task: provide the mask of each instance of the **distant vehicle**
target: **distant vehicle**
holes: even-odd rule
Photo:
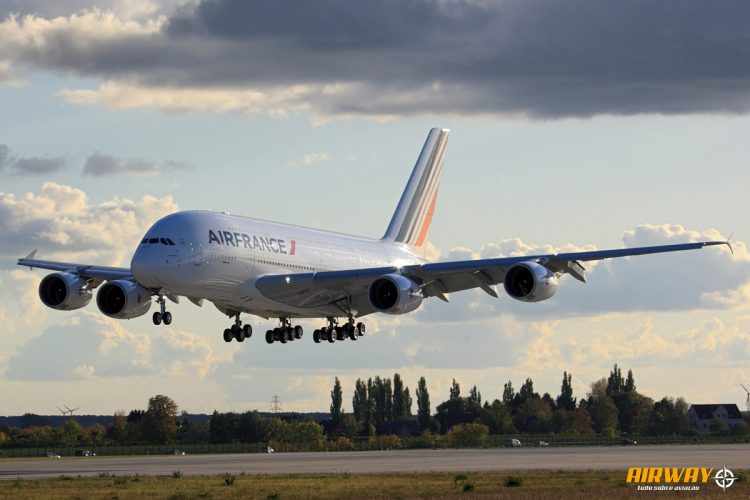
[[[549,443],[545,441],[541,440],[538,442],[538,446],[541,447],[548,447],[549,445]]]
[[[516,447],[522,447],[522,444],[520,440],[514,438],[510,440],[510,446],[515,448]]]
[[[637,445],[638,443],[636,440],[628,438],[623,438],[622,443],[624,445]]]
[[[89,450],[76,450],[75,455],[75,456],[86,457],[92,457],[96,456],[96,453]]]
[[[431,130],[385,233],[381,239],[359,237],[208,211],[183,211],[166,216],[155,223],[143,237],[128,267],[119,268],[35,259],[36,250],[18,261],[18,265],[55,271],[43,278],[38,288],[41,301],[50,308],[67,311],[86,307],[97,288],[96,303],[103,314],[116,319],[131,319],[148,313],[155,296],[160,309],[151,317],[155,325],[172,323],[172,314],[166,310],[165,297],[176,303],[182,296],[199,306],[207,299],[234,322],[223,332],[223,340],[243,342],[252,335],[252,325],[241,323],[240,314],[248,313],[264,318],[279,318],[279,327],[266,331],[265,342],[286,344],[303,336],[302,326],[291,324],[296,318],[325,318],[325,324],[313,332],[314,343],[356,340],[365,333],[365,324],[356,320],[372,313],[407,314],[419,308],[425,299],[433,297],[448,302],[447,294],[477,288],[497,299],[496,285],[502,284],[508,295],[516,300],[533,303],[550,299],[558,290],[560,277],[566,275],[585,283],[585,262],[657,253],[694,250],[713,245],[729,245],[728,241],[705,241],[669,245],[428,263],[427,237],[435,209],[449,130],[437,128]],[[535,199],[534,184],[545,179],[524,179],[523,183],[498,184],[497,190],[528,188],[529,204]],[[545,222],[554,224],[554,213]],[[272,188],[258,184],[257,189]]]
[[[173,453],[174,455],[179,456],[185,456],[187,452],[175,449]]]
[[[269,446],[267,446],[266,453],[269,454],[274,453],[275,451],[275,449]]]
[[[61,459],[61,455],[58,454],[54,452],[47,452],[47,455],[45,455],[49,458],[57,459]]]

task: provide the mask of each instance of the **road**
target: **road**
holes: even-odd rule
[[[456,450],[413,450],[357,452],[194,455],[182,456],[129,456],[121,457],[0,459],[0,479],[53,477],[61,475],[97,475],[103,473],[122,475],[168,475],[180,470],[183,474],[201,474],[244,473],[248,474],[321,473],[374,473],[440,471],[476,471],[549,469],[558,470],[624,469],[630,466],[699,466],[750,469],[750,444],[735,445],[683,445],[608,447],[513,448]]]

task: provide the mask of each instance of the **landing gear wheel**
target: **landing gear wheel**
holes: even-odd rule
[[[274,333],[272,330],[268,330],[266,333],[265,337],[266,341],[268,344],[272,344],[274,341]]]
[[[241,342],[243,342],[245,338],[243,330],[238,328],[233,334],[234,337],[236,341]]]
[[[286,344],[287,342],[287,337],[286,332],[282,331],[280,332],[279,333],[280,341],[282,344]]]
[[[227,342],[231,342],[234,337],[230,329],[225,329],[223,335],[224,341]]]
[[[337,327],[336,326],[335,331],[336,340],[342,341],[345,340],[345,336],[344,329],[341,327]]]
[[[162,321],[162,316],[160,312],[154,312],[152,316],[152,320],[154,325],[160,325]]]
[[[298,325],[293,328],[294,333],[294,337],[297,339],[301,339],[303,335],[303,329],[300,325]]]
[[[360,322],[358,324],[357,322],[356,328],[358,336],[363,336],[366,332],[366,327],[364,323]]]
[[[329,328],[329,329],[326,330],[326,338],[329,343],[333,343],[335,342],[335,338],[333,330]]]
[[[320,330],[315,329],[313,333],[313,339],[315,343],[320,343],[321,339],[320,334]]]
[[[172,321],[172,317],[171,313],[167,311],[162,316],[162,320],[165,326],[166,325],[170,325]]]
[[[246,338],[250,338],[252,335],[252,329],[251,325],[247,324],[243,326],[242,331],[245,339]]]

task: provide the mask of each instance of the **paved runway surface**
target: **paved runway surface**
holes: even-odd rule
[[[375,473],[429,471],[474,471],[544,469],[561,470],[624,469],[630,466],[662,465],[667,466],[697,466],[720,467],[725,464],[728,468],[750,469],[750,444],[737,445],[683,445],[615,447],[524,448],[516,449],[508,448],[472,450],[420,450],[320,453],[233,454],[211,455],[65,458],[0,459],[0,479],[52,477],[62,475],[96,475],[102,473],[125,475],[168,475],[178,470],[185,474],[220,474],[225,473],[272,474],[299,473]]]

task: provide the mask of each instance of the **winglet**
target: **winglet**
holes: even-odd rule
[[[726,244],[728,247],[730,251],[733,256],[735,255],[732,243],[732,238],[733,240],[734,233],[731,233],[726,242]]]
[[[37,253],[37,249],[33,249],[25,258],[24,256],[24,260],[29,260],[33,259],[36,255]]]

